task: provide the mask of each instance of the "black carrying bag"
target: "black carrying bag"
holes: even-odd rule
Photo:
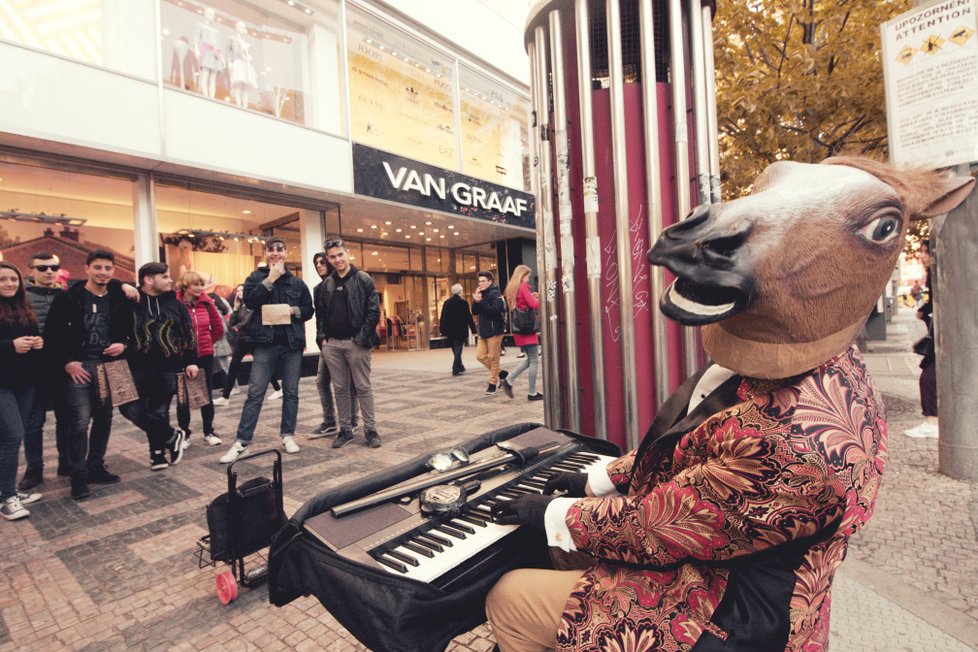
[[[287,521],[284,511],[278,509],[275,485],[272,480],[265,477],[256,477],[237,486],[234,506],[228,493],[220,495],[209,503],[206,510],[207,523],[210,536],[210,556],[212,561],[226,562],[252,554],[268,546],[275,532]],[[233,518],[238,518],[237,524],[232,523]]]
[[[324,492],[306,502],[273,538],[269,560],[269,600],[274,605],[283,606],[302,596],[314,595],[346,629],[371,650],[378,652],[432,652],[444,649],[453,638],[485,622],[485,597],[504,573],[516,567],[546,567],[548,550],[543,533],[532,528],[522,528],[515,534],[525,538],[515,547],[522,555],[478,577],[471,583],[453,590],[445,590],[429,584],[398,576],[341,556],[303,529],[303,522],[336,506],[378,491],[427,471],[430,452],[377,474]],[[522,423],[486,433],[461,445],[466,451],[474,452],[542,426],[536,423]],[[567,436],[586,441],[589,447],[599,453],[618,456],[621,451],[612,443],[561,430]]]
[[[524,335],[530,335],[536,333],[538,329],[537,320],[537,311],[533,309],[522,310],[518,308],[514,308],[512,312],[511,319],[512,328],[514,333]]]

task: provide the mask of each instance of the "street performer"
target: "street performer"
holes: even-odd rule
[[[486,611],[501,652],[548,650],[819,652],[828,649],[831,581],[852,536],[872,515],[887,456],[886,422],[882,401],[853,342],[888,280],[904,243],[909,221],[946,213],[966,199],[976,181],[919,171],[901,171],[869,159],[837,157],[816,165],[776,162],[757,178],[751,195],[727,203],[703,206],[664,232],[649,252],[650,263],[666,267],[678,277],[659,300],[663,313],[682,324],[702,327],[702,343],[713,362],[692,377],[663,404],[639,448],[590,474],[561,473],[548,479],[543,495],[526,495],[494,508],[498,522],[543,528],[557,569],[517,569],[503,576],[487,597]]]

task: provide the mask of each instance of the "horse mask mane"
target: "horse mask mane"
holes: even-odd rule
[[[820,365],[846,350],[863,325],[891,275],[911,221],[945,214],[966,199],[976,181],[970,177],[946,177],[924,170],[900,170],[866,157],[833,157],[815,165],[783,161],[768,166],[756,180],[751,194],[729,202],[699,206],[683,221],[665,230],[648,253],[649,262],[670,269],[677,277],[660,299],[660,308],[668,317],[686,325],[702,325],[704,348],[716,362],[745,376],[766,379],[790,378]]]

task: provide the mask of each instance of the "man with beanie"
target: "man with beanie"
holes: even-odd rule
[[[151,470],[158,471],[179,463],[183,455],[184,432],[170,424],[169,409],[177,388],[176,374],[183,372],[191,379],[197,377],[195,328],[185,303],[177,299],[166,263],[152,262],[143,265],[138,271],[140,298],[136,311],[133,345],[128,357],[139,400],[120,406],[121,413],[147,434],[149,446]]]

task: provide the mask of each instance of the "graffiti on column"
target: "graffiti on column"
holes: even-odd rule
[[[647,288],[650,282],[649,271],[649,266],[645,258],[647,248],[645,239],[643,235],[643,219],[644,206],[639,206],[638,212],[629,227],[632,243],[631,251],[633,292],[633,310],[636,317],[641,313],[650,311],[650,292]]]
[[[603,268],[604,274],[604,279],[603,283],[605,300],[603,309],[607,326],[606,332],[611,336],[614,342],[619,342],[621,337],[619,278],[619,269],[617,261],[617,247],[615,242],[611,241],[603,249],[605,255]]]

